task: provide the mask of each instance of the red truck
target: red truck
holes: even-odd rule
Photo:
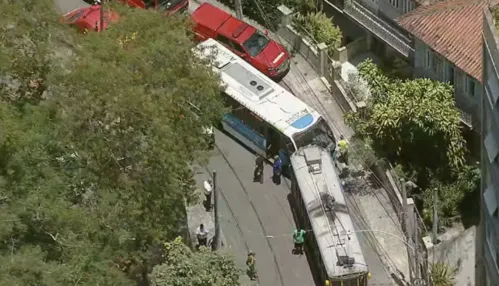
[[[268,37],[268,30],[263,32],[248,24],[234,17],[228,13],[208,3],[204,3],[194,11],[191,17],[195,24],[194,29],[197,41],[203,41],[209,38],[213,38],[228,48],[233,52],[248,62],[253,66],[273,80],[278,81],[282,79],[290,71],[290,55],[282,45],[273,40]]]
[[[88,7],[79,8],[69,12],[62,17],[61,22],[75,27],[82,32],[93,31],[101,32],[101,28],[103,30],[107,28],[109,24],[117,21],[119,17],[117,13],[113,11],[105,10],[103,17],[103,26],[100,25],[101,13],[101,5],[93,5]]]
[[[188,0],[117,0],[132,7],[136,7],[144,9],[156,9],[162,12],[165,12],[165,15],[171,15],[177,13],[186,12],[188,8],[189,2]]]

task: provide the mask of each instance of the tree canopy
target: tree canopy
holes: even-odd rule
[[[347,116],[348,121],[357,129],[358,133],[371,138],[375,148],[380,151],[389,159],[404,163],[408,163],[417,169],[426,168],[436,170],[443,167],[447,170],[457,170],[465,164],[466,145],[461,133],[460,114],[454,103],[452,87],[447,84],[427,79],[404,80],[406,81],[390,79],[381,72],[374,63],[368,60],[359,66],[359,75],[368,83],[371,94],[368,111],[362,118],[358,112]]]
[[[218,253],[213,254],[209,248],[201,247],[200,252],[194,252],[185,245],[180,238],[165,244],[165,262],[161,265],[155,268],[151,275],[150,274],[152,286],[182,286],[186,285],[197,286],[229,286],[238,285],[239,275],[239,271],[235,266],[232,260],[228,259],[225,255]]]
[[[408,179],[415,181],[422,192],[420,193],[425,216],[428,220],[432,219],[433,198],[434,190],[437,189],[441,198],[438,205],[439,215],[442,219],[455,217],[459,215],[459,206],[467,194],[476,190],[479,185],[480,175],[475,166],[467,165],[467,154],[466,143],[462,134],[459,111],[455,105],[452,87],[448,84],[427,79],[411,79],[403,80],[387,77],[372,61],[368,60],[359,65],[359,75],[368,85],[368,93],[363,92],[361,98],[366,98],[367,108],[361,112],[346,114],[346,120],[355,130],[357,135],[371,144],[376,153],[395,165],[399,165],[402,175]]]
[[[193,56],[191,50],[195,47],[187,16],[163,17],[160,13],[121,6],[109,6],[120,14],[120,20],[101,33],[80,34],[70,27],[62,25],[51,0],[6,1],[2,7],[0,53],[0,138],[0,252],[0,285],[131,285],[136,269],[143,278],[149,263],[149,255],[153,246],[185,233],[185,205],[194,199],[194,183],[190,163],[203,158],[207,146],[202,129],[220,119],[224,111],[219,94],[220,86],[219,78],[200,60]],[[195,115],[189,104],[197,106],[201,112]],[[202,258],[211,259],[207,252]]]

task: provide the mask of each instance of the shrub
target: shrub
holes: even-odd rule
[[[307,33],[310,38],[311,36],[316,43],[325,43],[328,47],[328,54],[332,55],[333,51],[341,46],[343,37],[341,31],[337,26],[333,24],[333,19],[328,17],[324,13],[320,12],[310,12],[305,14],[298,14],[295,18],[295,23],[298,29]]]
[[[277,7],[281,5],[284,5],[291,9],[295,9],[300,2],[296,0],[285,0],[281,1],[265,0],[249,0],[247,1],[242,1],[243,11],[244,15],[264,26],[272,30],[276,27],[280,18],[280,13]],[[235,10],[235,0],[219,0],[219,2],[227,6],[233,10]]]

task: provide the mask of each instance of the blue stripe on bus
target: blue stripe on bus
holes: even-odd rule
[[[291,122],[291,126],[297,129],[303,129],[307,127],[312,123],[314,119],[313,115],[309,114],[306,114],[292,123]]]
[[[256,132],[239,119],[233,115],[231,114],[225,114],[223,117],[223,121],[232,128],[247,139],[253,143],[258,147],[264,150],[266,150],[266,142],[265,138]]]

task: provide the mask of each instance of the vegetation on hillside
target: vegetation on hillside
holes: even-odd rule
[[[219,80],[203,63],[192,56],[193,41],[185,16],[164,17],[158,13],[121,6],[113,7],[121,14],[120,21],[101,33],[80,34],[73,29],[62,25],[51,0],[27,0],[3,2],[0,20],[2,39],[0,46],[0,168],[0,264],[0,285],[89,285],[134,285],[133,280],[145,280],[152,266],[163,261],[158,256],[161,244],[183,234],[186,217],[185,202],[190,203],[194,197],[194,183],[190,163],[204,157],[206,147],[202,127],[218,121],[224,110],[219,95]],[[231,259],[216,253],[190,254],[184,244],[174,243],[169,251],[181,252],[186,263],[206,268],[202,278],[218,280],[221,272],[229,278],[238,275]],[[199,117],[193,114],[187,102],[197,105],[202,111]],[[224,283],[211,285],[237,285],[237,280],[226,278]]]
[[[359,74],[368,84],[370,95],[367,100],[367,109],[360,113],[351,113],[346,116],[346,120],[355,130],[358,136],[370,143],[378,156],[386,159],[394,165],[398,165],[403,177],[416,183],[419,187],[413,194],[424,208],[423,213],[428,223],[432,221],[433,198],[436,191],[439,199],[438,206],[440,222],[446,225],[451,224],[459,214],[459,208],[465,197],[478,189],[481,174],[475,165],[468,165],[466,145],[461,132],[460,113],[455,106],[452,87],[447,84],[426,79],[402,80],[390,78],[383,74],[378,67],[368,59],[359,66]]]

